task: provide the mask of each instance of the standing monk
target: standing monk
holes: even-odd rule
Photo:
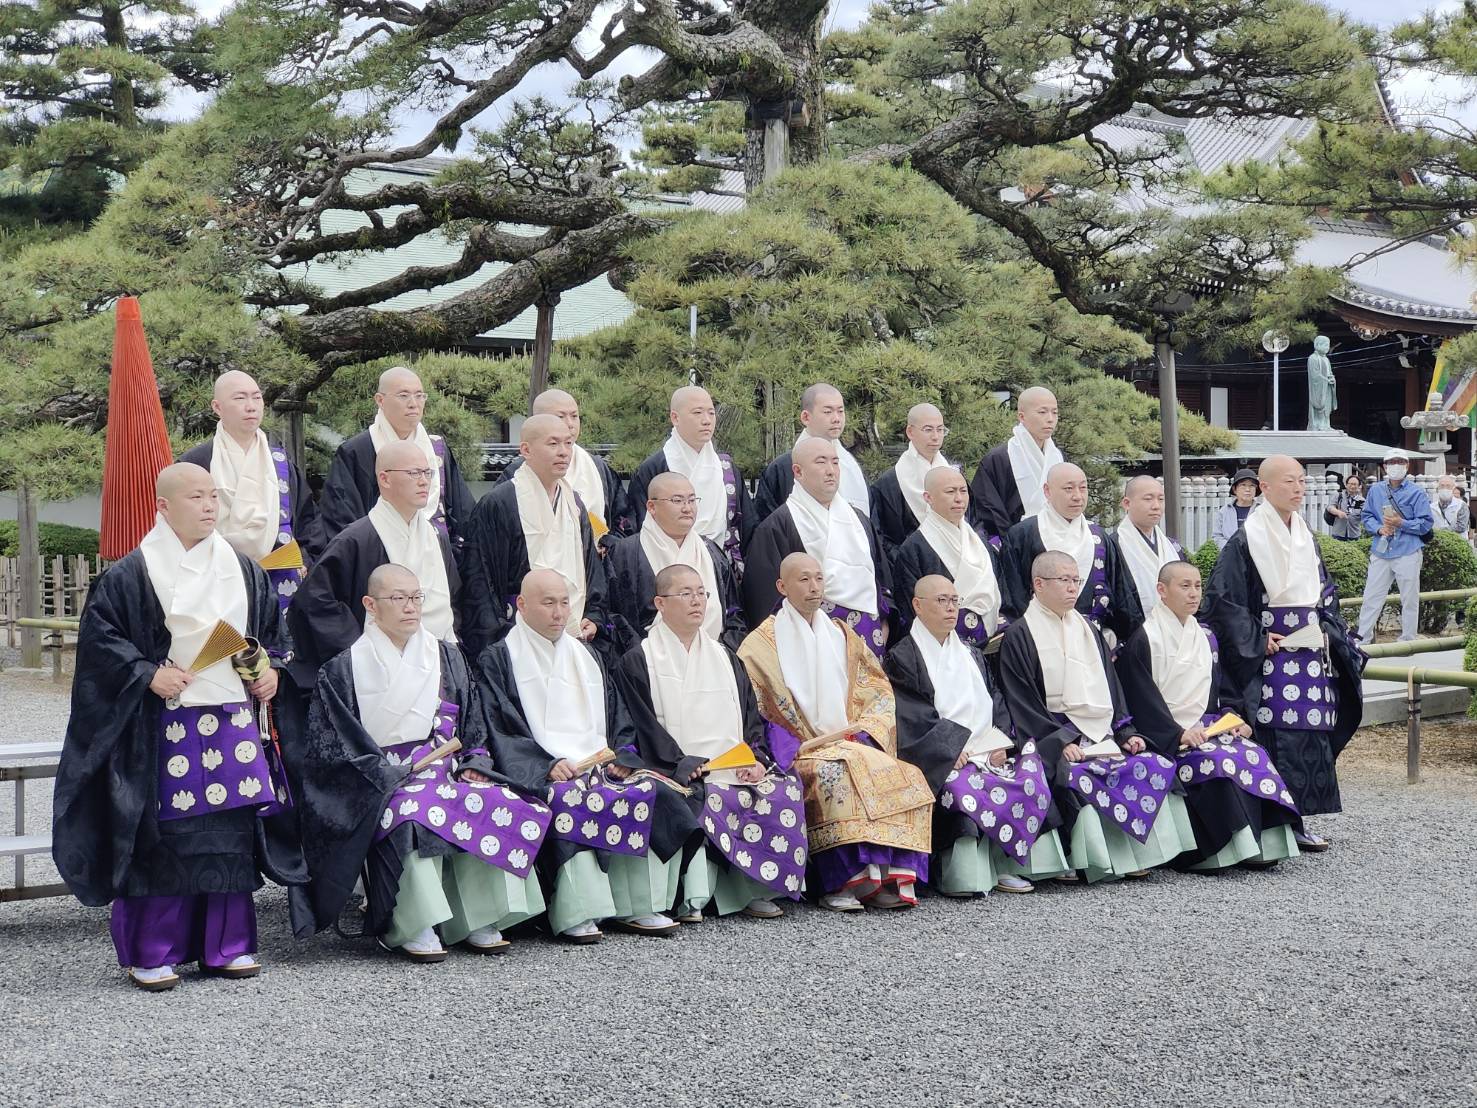
[[[1234,706],[1254,728],[1257,741],[1273,758],[1302,816],[1342,811],[1335,762],[1362,720],[1361,678],[1365,659],[1354,643],[1338,607],[1338,593],[1300,511],[1307,483],[1301,463],[1285,454],[1263,460],[1257,476],[1263,500],[1250,511],[1245,526],[1227,541],[1210,579],[1205,602],[1205,620],[1219,641],[1223,703]],[[1327,850],[1329,842],[1307,830],[1300,822],[1295,825],[1298,847],[1307,853]]]
[[[572,437],[571,461],[566,477],[589,513],[591,525],[596,534],[597,547],[602,555],[622,536],[631,534],[634,526],[620,478],[604,458],[591,454],[579,445],[582,423],[578,403],[572,395],[561,389],[550,389],[538,394],[530,408],[530,415],[554,415],[564,421]],[[498,483],[511,480],[523,463],[521,456],[504,469]]]
[[[969,487],[963,475],[950,467],[932,470],[926,475],[924,497],[928,510],[917,529],[898,549],[893,566],[895,596],[912,597],[918,579],[935,574],[952,581],[960,599],[956,629],[963,642],[983,647],[999,628],[1002,598],[993,549],[983,542],[968,521]],[[900,604],[897,610],[906,618],[912,615]]]
[[[870,495],[864,474],[856,460],[840,441],[846,430],[846,412],[843,396],[833,385],[816,382],[802,393],[800,417],[802,431],[795,446],[808,439],[824,439],[835,446],[840,468],[839,488],[843,499],[864,515],[870,512]],[[789,451],[771,461],[760,477],[755,497],[756,523],[761,522],[786,503],[795,479],[791,455]]]
[[[520,432],[520,452],[523,462],[510,480],[489,490],[472,512],[464,561],[467,585],[465,640],[469,656],[474,658],[488,645],[505,636],[514,624],[516,596],[529,569],[550,569],[562,575],[568,584],[571,604],[571,631],[581,642],[607,644],[604,628],[607,619],[605,572],[597,552],[590,516],[567,478],[573,454],[574,438],[565,422],[552,414],[529,416]]]
[[[218,531],[236,550],[258,562],[272,551],[296,539],[307,566],[321,554],[324,540],[317,507],[307,481],[289,459],[281,444],[271,444],[260,427],[265,404],[259,385],[246,373],[233,370],[222,374],[216,382],[211,406],[219,420],[214,438],[189,450],[180,459],[208,470],[216,483],[219,506]],[[304,571],[299,567],[267,570],[284,612],[298,588]]]
[[[1052,437],[1058,424],[1058,407],[1055,395],[1045,387],[1035,386],[1022,391],[1017,404],[1018,421],[1009,440],[988,452],[978,467],[971,486],[973,516],[983,535],[997,549],[1010,529],[1022,519],[1039,513],[1045,506],[1043,487],[1047,471],[1064,460]]]
[[[810,847],[823,908],[855,912],[863,906],[899,908],[916,904],[915,882],[927,881],[933,795],[921,770],[898,760],[893,694],[876,658],[846,623],[828,618],[822,608],[825,584],[821,563],[804,552],[789,555],[780,566],[782,607],[749,634],[739,651],[768,725],[769,748],[781,769],[792,766],[803,782]]]
[[[643,521],[653,479],[668,471],[688,478],[698,499],[695,524],[698,535],[720,547],[740,577],[744,568],[743,554],[757,520],[742,475],[729,454],[716,451],[712,441],[716,428],[716,407],[707,390],[693,384],[676,390],[671,396],[669,416],[673,428],[664,446],[644,460],[632,475],[629,485],[630,504],[637,528]]]
[[[283,884],[307,880],[295,842],[286,847],[274,832],[284,781],[270,760],[258,713],[277,694],[278,674],[267,662],[283,641],[280,607],[265,573],[217,533],[218,494],[208,470],[180,462],[163,469],[156,480],[156,523],[138,547],[99,576],[82,617],[70,716],[54,792],[53,858],[71,892],[86,906],[112,905],[111,931],[117,956],[135,985],[152,992],[175,987],[179,963],[198,961],[205,972],[235,978],[258,974],[256,920],[252,897],[264,874]],[[251,642],[247,651],[206,664],[197,663],[221,622]]]
[[[379,450],[395,441],[413,441],[422,452],[424,466],[433,471],[426,511],[432,525],[451,539],[454,549],[460,549],[474,500],[454,457],[441,436],[428,434],[422,423],[427,396],[418,375],[406,367],[394,367],[382,373],[374,399],[379,411],[368,429],[345,440],[335,453],[322,493],[322,513],[326,537],[330,539],[368,513],[379,497],[375,463]]]
[[[836,443],[824,438],[806,438],[791,453],[796,480],[785,503],[757,528],[749,549],[749,571],[744,580],[745,612],[749,627],[756,627],[777,609],[780,595],[776,585],[783,560],[794,552],[806,552],[822,565],[825,576],[825,613],[844,620],[879,658],[888,640],[888,619],[892,611],[890,569],[867,517],[838,493],[841,475]]]
[[[1116,529],[1112,539],[1139,600],[1141,611],[1146,614],[1159,602],[1158,575],[1163,566],[1185,559],[1184,549],[1161,527],[1166,504],[1162,481],[1149,475],[1137,475],[1126,482],[1121,502],[1125,514]]]
[[[941,446],[948,433],[941,411],[933,404],[921,403],[909,409],[905,430],[908,446],[893,467],[882,474],[873,484],[870,491],[870,518],[885,555],[891,560],[903,543],[920,525],[928,510],[925,494],[925,478],[935,469],[954,469],[953,464],[942,454]]]

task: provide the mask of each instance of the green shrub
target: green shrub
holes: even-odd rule
[[[1447,530],[1439,530],[1433,533],[1433,539],[1425,548],[1420,581],[1421,591],[1432,591],[1477,587],[1477,555],[1465,538]],[[1453,614],[1463,606],[1463,601],[1439,601],[1422,603],[1419,630],[1433,635],[1445,630]]]
[[[40,539],[40,553],[43,558],[78,555],[96,556],[99,549],[99,533],[95,530],[44,522],[39,525]],[[0,520],[0,557],[17,557],[19,553],[18,538],[18,523],[14,520]]]
[[[1477,596],[1467,602],[1464,620],[1465,636],[1463,669],[1468,672],[1477,672]],[[1468,716],[1477,719],[1477,696],[1473,696],[1469,701]]]
[[[1369,539],[1352,542],[1341,541],[1320,533],[1315,536],[1326,567],[1335,584],[1340,599],[1357,598],[1362,596],[1367,578],[1370,546]]]
[[[1219,548],[1213,539],[1207,539],[1200,548],[1192,552],[1187,552],[1187,558],[1199,568],[1203,581],[1208,583],[1218,560]]]

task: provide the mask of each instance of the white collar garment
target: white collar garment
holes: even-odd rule
[[[1036,517],[1038,528],[1044,551],[1059,551],[1069,554],[1075,560],[1084,589],[1094,566],[1097,550],[1093,533],[1084,514],[1069,522],[1048,503]]]
[[[962,609],[977,613],[988,633],[993,634],[998,626],[1001,601],[999,585],[989,552],[977,534],[963,518],[955,525],[930,509],[920,524],[921,533],[952,576]]]
[[[703,537],[721,545],[728,535],[728,496],[722,463],[711,441],[705,443],[701,451],[694,450],[673,428],[663,447],[663,453],[669,471],[686,477],[693,486],[694,493],[699,499],[694,530]]]
[[[685,755],[710,759],[727,752],[744,739],[743,718],[736,677],[727,653],[718,642],[701,629],[687,649],[659,613],[641,647],[648,670],[654,713]],[[737,776],[732,770],[710,773],[709,780],[722,784],[737,783]]]
[[[434,448],[431,437],[419,421],[413,434],[406,439],[402,439],[380,409],[368,429],[376,454],[388,444],[399,441],[414,441],[421,450],[431,471],[431,477],[426,512],[428,517],[433,516],[442,505],[441,465]]]
[[[831,444],[836,450],[840,467],[839,495],[862,513],[870,513],[870,494],[863,471],[853,455],[837,440],[833,440],[817,435],[811,435],[809,431],[802,431],[795,441],[795,446],[808,437],[819,438]]]
[[[279,531],[282,494],[268,441],[264,432],[258,427],[250,446],[245,449],[217,423],[212,450],[210,470],[220,502],[217,530],[236,550],[254,560],[258,560],[274,549]]]
[[[1043,689],[1048,710],[1065,716],[1091,742],[1112,736],[1113,704],[1103,660],[1090,624],[1075,608],[1060,618],[1033,597],[1024,616],[1037,649],[1043,681]]]
[[[1159,573],[1163,566],[1178,559],[1179,555],[1162,526],[1156,526],[1153,532],[1155,544],[1152,548],[1141,531],[1125,516],[1116,529],[1119,546],[1129,569],[1144,612],[1148,612],[1158,601],[1157,585]]]
[[[363,634],[349,649],[359,719],[366,731],[380,748],[425,741],[431,733],[440,703],[441,669],[438,639],[422,626],[407,642],[404,651],[399,650],[378,625],[368,620]]]
[[[1007,748],[1011,741],[994,726],[993,700],[979,668],[956,632],[951,631],[942,645],[920,620],[915,618],[909,633],[917,647],[934,691],[933,702],[938,715],[967,729],[971,735],[962,751],[968,759],[987,761],[989,751]]]
[[[1261,579],[1270,607],[1315,606],[1321,597],[1322,587],[1317,550],[1312,534],[1300,513],[1293,512],[1290,525],[1284,523],[1275,508],[1263,501],[1256,504],[1246,517],[1245,526],[1248,549]]]
[[[849,683],[845,636],[838,625],[819,608],[808,623],[786,599],[774,618],[776,645],[782,675],[787,688],[816,736],[845,728],[848,721],[846,708]]]
[[[565,477],[589,513],[599,519],[608,529],[611,522],[607,519],[607,506],[605,498],[605,490],[600,471],[593,457],[577,443],[572,446],[571,461]]]
[[[723,601],[718,589],[715,567],[710,552],[695,528],[686,535],[680,545],[663,531],[652,514],[648,514],[643,521],[639,537],[641,547],[654,576],[667,567],[676,564],[687,565],[696,570],[707,593],[707,600],[702,631],[716,640],[720,637],[723,629]]]
[[[247,582],[235,549],[215,530],[187,550],[162,515],[156,514],[155,524],[138,546],[152,587],[162,609],[170,636],[169,661],[181,668],[190,668],[219,622],[224,622],[244,636],[250,634]],[[244,685],[227,658],[202,669],[177,699],[185,707],[213,706],[242,703],[248,699]]]
[[[796,481],[787,501],[796,530],[807,552],[821,564],[825,582],[825,600],[877,617],[880,610],[875,567],[867,534],[857,513],[838,492],[828,507],[822,505]]]
[[[1038,446],[1024,424],[1017,422],[1008,441],[1007,452],[1023,506],[1022,519],[1039,514],[1047,505],[1044,488],[1046,474],[1050,468],[1065,460],[1053,439],[1048,439],[1044,447]]]
[[[512,479],[521,527],[527,550],[530,569],[551,569],[563,576],[569,589],[571,610],[570,625],[577,628],[583,616],[586,602],[586,572],[580,514],[573,490],[566,479],[560,478],[556,485],[556,500],[551,502],[549,495],[529,464],[519,466]]]
[[[513,626],[505,638],[520,701],[535,742],[552,757],[578,763],[607,747],[604,680],[597,661],[579,641],[566,632],[556,643],[533,631],[519,612]]]
[[[932,462],[926,461],[911,441],[893,468],[901,491],[908,506],[917,520],[921,522],[930,509],[923,497],[925,480],[928,473],[937,468],[953,468],[941,450],[936,453]]]
[[[439,640],[455,643],[454,618],[449,581],[438,533],[428,519],[425,509],[419,509],[408,523],[398,510],[381,497],[369,512],[368,518],[385,549],[388,562],[404,566],[415,574],[425,598],[422,608],[422,626]],[[372,619],[366,614],[366,624]]]
[[[1182,730],[1199,725],[1209,703],[1213,668],[1208,635],[1193,617],[1183,622],[1161,601],[1150,612],[1144,625],[1150,648],[1152,677],[1172,716]]]

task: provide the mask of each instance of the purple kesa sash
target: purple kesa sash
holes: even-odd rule
[[[1155,819],[1171,787],[1175,766],[1170,760],[1150,751],[1120,759],[1091,758],[1069,766],[1068,786],[1077,791],[1084,803],[1094,804],[1103,818],[1109,819],[1123,831],[1142,843],[1146,842]]]
[[[552,817],[551,810],[505,786],[490,782],[456,781],[449,756],[406,778],[388,797],[374,841],[382,840],[403,823],[411,822],[479,860],[521,878],[529,874]],[[460,706],[442,699],[427,741],[400,743],[383,750],[391,765],[411,765],[454,737]]]
[[[207,706],[183,707],[170,700],[161,711],[157,796],[158,820],[163,821],[221,812],[241,807],[256,807],[263,816],[282,811],[286,801],[285,782],[274,782],[262,734],[252,702]]]
[[[550,803],[554,813],[553,828],[554,837],[599,850],[639,857],[645,855],[649,848],[655,789],[662,787],[649,778],[632,781],[618,781],[597,767],[572,780],[553,784],[550,793]]]
[[[886,650],[885,622],[881,617],[827,602],[823,602],[822,607],[829,617],[845,622],[862,640],[867,647],[880,659]]]
[[[291,499],[292,490],[291,473],[286,453],[279,447],[272,447],[271,452],[279,493],[279,529],[274,546],[274,550],[292,541],[295,537],[294,516],[294,505]],[[275,591],[280,609],[286,612],[306,570],[289,568],[266,571]]]
[[[1256,714],[1256,724],[1286,730],[1329,730],[1337,723],[1337,688],[1330,679],[1327,652],[1320,648],[1308,650],[1285,650],[1265,657],[1262,669],[1261,702]],[[1288,634],[1310,624],[1318,626],[1318,614],[1314,607],[1268,607],[1262,614],[1262,626],[1269,632]]]
[[[984,619],[980,614],[961,607],[956,624],[956,630],[961,640],[967,643],[982,647],[986,644],[991,636],[993,629],[986,627]]]
[[[968,817],[1013,860],[1024,861],[1043,831],[1050,803],[1049,784],[1034,743],[1027,740],[1018,756],[1010,756],[1004,766],[983,768],[968,763],[961,769],[950,771],[938,802],[945,809]]]
[[[1108,587],[1106,567],[1105,539],[1103,529],[1094,523],[1089,523],[1089,528],[1092,534],[1094,547],[1092,568],[1084,585],[1084,590],[1091,598],[1089,608],[1083,612],[1084,616],[1100,627],[1103,620],[1111,604],[1111,594]]]
[[[1251,739],[1239,739],[1223,735],[1208,740],[1199,747],[1180,752],[1177,759],[1177,774],[1182,783],[1191,786],[1218,778],[1229,780],[1250,796],[1282,805],[1295,815],[1299,814],[1290,792],[1267,752]],[[1213,722],[1219,716],[1207,716],[1207,722]]]
[[[429,435],[440,474],[440,496],[429,519],[435,529],[444,535],[449,535],[446,507],[449,491],[449,469],[446,444],[440,435]]]
[[[722,546],[734,569],[737,580],[741,583],[744,571],[739,514],[738,481],[736,470],[729,454],[721,453],[718,456],[722,470],[727,503],[726,508],[727,529]]]
[[[746,876],[778,894],[798,898],[803,885],[807,853],[807,844],[802,787],[795,776],[768,777],[753,785],[707,783],[702,823],[708,840],[730,864]]]

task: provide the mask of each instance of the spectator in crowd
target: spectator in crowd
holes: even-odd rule
[[[1434,528],[1438,530],[1447,530],[1465,538],[1470,528],[1470,510],[1465,498],[1458,495],[1455,478],[1450,475],[1443,475],[1438,480],[1436,501],[1433,505]]]
[[[1212,532],[1212,538],[1218,549],[1223,549],[1232,536],[1241,529],[1258,496],[1258,481],[1256,471],[1243,467],[1235,473],[1232,483],[1233,500],[1221,508],[1217,515]]]
[[[1392,582],[1398,586],[1402,608],[1400,642],[1416,638],[1419,610],[1419,581],[1425,543],[1429,542],[1434,521],[1431,503],[1426,493],[1408,477],[1409,457],[1404,450],[1392,448],[1384,460],[1385,480],[1370,486],[1362,514],[1363,529],[1374,537],[1359,623],[1360,641],[1373,642],[1376,624]]]
[[[1325,522],[1331,526],[1332,537],[1342,541],[1356,541],[1362,537],[1362,514],[1365,502],[1362,480],[1356,472],[1351,472],[1344,480],[1343,485],[1334,502],[1324,513]]]

